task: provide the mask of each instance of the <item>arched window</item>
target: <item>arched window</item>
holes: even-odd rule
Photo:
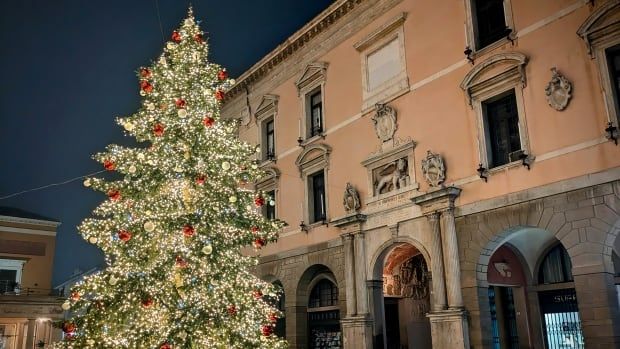
[[[330,280],[326,279],[321,279],[314,287],[311,292],[308,305],[309,308],[313,308],[333,306],[337,306],[338,296],[338,289]]]
[[[564,247],[560,244],[551,249],[544,258],[540,266],[538,279],[540,284],[548,284],[568,282],[573,281],[572,270],[572,266],[569,255]]]

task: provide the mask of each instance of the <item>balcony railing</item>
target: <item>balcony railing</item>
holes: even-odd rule
[[[14,281],[10,280],[0,280],[0,296],[4,295],[13,296],[63,296],[60,290],[41,288],[23,288],[19,286],[19,284]]]

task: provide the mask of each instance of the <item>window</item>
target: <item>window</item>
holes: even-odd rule
[[[406,13],[400,13],[356,43],[354,47],[360,52],[362,67],[363,100],[362,111],[366,112],[370,110],[378,103],[386,103],[409,91],[409,86],[405,61],[404,29],[403,24],[406,18]]]
[[[474,0],[472,4],[475,16],[476,48],[478,50],[487,46],[499,40],[507,35],[507,28],[504,10],[504,0]]]
[[[264,136],[266,144],[265,147],[264,156],[263,160],[271,160],[275,159],[275,139],[274,126],[274,122],[273,117],[264,123]]]
[[[548,284],[568,282],[573,281],[572,270],[572,266],[570,258],[564,247],[560,244],[559,244],[550,250],[544,258],[541,264],[538,275],[540,284]]]
[[[607,63],[609,70],[611,89],[616,115],[620,121],[620,45],[616,45],[606,50]]]
[[[260,160],[265,161],[276,161],[276,151],[275,144],[276,140],[275,135],[275,120],[277,113],[279,96],[267,94],[263,96],[256,110],[255,116],[257,121],[259,133],[259,138],[261,146]]]
[[[489,147],[489,168],[497,167],[518,159],[513,156],[514,153],[521,150],[518,121],[518,112],[514,90],[511,90],[506,93],[486,101],[482,102],[482,106],[485,119]]]
[[[17,286],[21,283],[21,279],[23,266],[26,261],[20,260],[0,259],[0,294],[10,292],[14,292]]]
[[[479,163],[483,168],[500,170],[508,166],[524,164],[529,167],[535,158],[529,151],[529,142],[526,121],[523,109],[523,89],[526,85],[525,66],[528,60],[526,56],[517,52],[509,52],[494,55],[479,63],[466,75],[461,85],[475,113],[478,131]]]
[[[324,173],[325,172],[321,171],[316,173],[309,176],[308,183],[310,187],[308,192],[312,194],[309,197],[310,201],[308,205],[311,209],[310,215],[311,219],[310,223],[322,221],[326,220],[325,192],[325,186]]]
[[[321,134],[323,130],[322,127],[323,121],[322,96],[322,92],[320,88],[310,93],[308,99],[309,111],[310,127],[309,137],[313,137]]]
[[[310,295],[308,306],[310,308],[315,308],[333,306],[337,306],[338,296],[338,288],[330,280],[326,279],[321,279],[313,288]]]
[[[299,140],[303,146],[307,144],[303,141],[313,142],[319,136],[323,137],[326,128],[325,121],[325,97],[324,92],[327,68],[328,64],[324,62],[315,62],[309,64],[295,83],[298,89],[298,94],[300,98],[301,110],[301,116],[299,120]]]
[[[268,201],[266,205],[263,205],[263,213],[264,217],[270,220],[274,220],[276,217],[275,204],[276,206],[275,197],[275,190],[272,190],[266,193],[267,198],[268,196]]]

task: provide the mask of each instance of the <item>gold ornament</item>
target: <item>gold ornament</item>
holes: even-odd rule
[[[213,249],[213,248],[211,244],[207,244],[202,248],[202,252],[207,255],[210,255],[212,253]]]
[[[108,282],[111,286],[115,286],[118,282],[118,280],[113,274],[111,277],[110,275]]]
[[[137,168],[133,165],[131,165],[128,170],[128,171],[130,174],[134,174],[137,170]]]
[[[90,179],[88,178],[84,180],[83,185],[86,187],[90,187],[91,185],[92,184]]]
[[[155,109],[155,107],[154,103],[150,102],[146,104],[147,111],[148,110],[150,110],[151,111]]]
[[[134,128],[134,124],[128,121],[123,124],[124,129],[129,132],[133,130]]]
[[[69,300],[66,300],[61,306],[62,309],[66,311],[70,309],[71,308],[71,304]]]
[[[155,224],[153,222],[149,221],[148,221],[144,223],[143,227],[145,231],[150,232],[154,231],[155,227]]]
[[[235,196],[230,196],[229,198],[229,202],[232,203],[238,202],[237,201],[237,197]]]
[[[180,118],[185,118],[188,114],[186,109],[179,109],[177,113]]]
[[[91,237],[87,240],[92,244],[96,244],[98,242],[98,238],[94,236]]]
[[[222,169],[227,171],[228,170],[231,168],[231,164],[227,161],[224,161],[221,165]]]

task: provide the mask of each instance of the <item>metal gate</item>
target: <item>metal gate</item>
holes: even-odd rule
[[[546,347],[550,349],[581,348],[585,347],[578,310],[578,304],[575,289],[561,289],[555,290],[539,292],[539,299]]]

